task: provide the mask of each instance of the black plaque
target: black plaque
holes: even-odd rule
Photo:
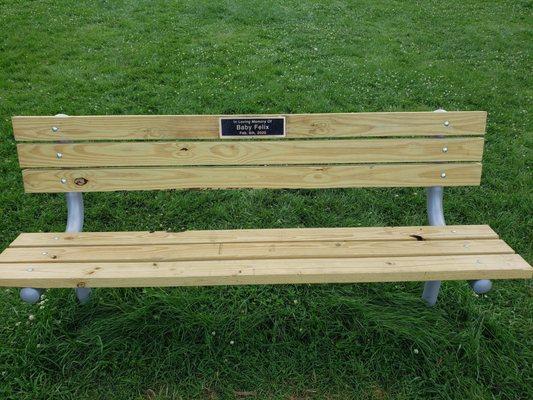
[[[220,137],[225,138],[254,137],[285,137],[285,117],[222,117],[220,120]]]

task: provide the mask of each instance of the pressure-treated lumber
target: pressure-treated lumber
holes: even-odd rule
[[[424,256],[515,253],[503,240],[484,240],[404,241],[336,241],[290,242],[234,243],[190,244],[118,246],[88,246],[13,248],[6,249],[0,256],[0,263],[14,263],[18,262],[29,263],[98,262],[190,261],[211,260],[272,259],[339,258],[355,258],[372,257],[377,255],[390,257],[401,256]]]
[[[410,187],[479,185],[481,176],[481,163],[460,163],[451,164],[437,163],[435,164],[390,164],[311,166],[224,167],[130,168],[116,168],[47,170],[31,169],[23,170],[23,179],[26,192],[83,192],[129,190],[141,190],[207,188],[309,188],[392,187]]]
[[[230,140],[218,138],[220,117],[240,117],[215,115],[125,116],[97,116],[13,117],[15,138],[20,141],[57,142],[53,143],[18,143],[18,150],[26,192],[79,192],[133,190],[263,188],[307,189],[365,187],[413,187],[479,185],[481,175],[482,137],[456,138],[448,136],[483,136],[485,129],[486,113],[476,111],[440,113],[427,112],[399,113],[286,114],[286,138],[279,140]],[[191,139],[213,139],[218,141],[191,141]],[[383,137],[379,139],[359,139],[366,137]],[[245,117],[268,117],[263,114]],[[430,140],[420,136],[434,136]]]
[[[44,143],[24,143],[17,146],[21,168],[52,167],[60,167],[153,166],[236,165],[357,163],[461,161],[481,161],[484,139],[480,138],[404,139],[322,140],[240,141],[196,142],[115,142],[69,143],[52,144]]]
[[[324,228],[245,230],[171,232],[111,232],[43,233],[21,234],[0,256],[0,286],[59,287],[97,287],[253,284],[359,282],[463,279],[494,279],[531,278],[533,269],[486,225],[473,226],[350,228]]]
[[[517,254],[497,254],[495,255],[481,255],[406,257],[397,257],[314,259],[222,260],[210,261],[193,261],[126,263],[66,263],[59,265],[47,263],[26,265],[22,264],[0,264],[0,286],[65,287],[132,287],[155,286],[195,286],[218,285],[313,283],[335,283],[408,281],[531,278],[531,267]]]
[[[126,115],[122,116],[21,116],[12,118],[15,140],[22,141],[130,140],[155,139],[214,139],[219,137],[219,120],[222,115],[174,115],[160,116],[138,115]],[[442,113],[426,112],[399,112],[320,114],[286,114],[286,138],[357,137],[400,136],[455,136],[484,135],[486,124],[486,111],[467,111]],[[243,115],[240,117],[265,117],[265,115]],[[274,117],[279,115],[274,114],[266,116]]]
[[[299,228],[265,229],[217,230],[204,230],[177,232],[156,231],[152,232],[146,231],[58,233],[22,233],[11,243],[10,248],[23,247],[109,246],[144,245],[186,244],[197,243],[248,243],[267,242],[346,241],[412,241],[498,239],[498,235],[487,225],[448,225],[444,226],[377,227],[335,228]]]

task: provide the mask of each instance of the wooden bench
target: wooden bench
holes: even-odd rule
[[[227,116],[210,115],[142,116],[57,116],[13,117],[13,125],[25,190],[29,193],[66,193],[68,209],[66,233],[22,233],[0,256],[0,286],[22,286],[21,297],[31,303],[39,299],[42,288],[75,287],[81,301],[87,301],[92,287],[158,286],[425,281],[423,297],[429,305],[435,304],[441,280],[470,280],[475,292],[482,293],[491,289],[490,279],[531,278],[533,269],[486,225],[445,226],[442,206],[443,186],[479,185],[486,119],[486,112],[415,112],[411,113],[370,113]],[[429,226],[409,227],[325,228],[166,232],[83,232],[83,192],[132,190],[266,188],[352,188],[357,187],[427,187]]]

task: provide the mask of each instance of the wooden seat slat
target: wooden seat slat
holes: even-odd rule
[[[369,227],[341,228],[296,228],[262,229],[216,230],[204,230],[177,232],[156,231],[152,232],[144,231],[107,232],[51,233],[22,233],[11,243],[10,248],[21,247],[110,246],[133,245],[152,245],[175,244],[208,243],[239,243],[272,242],[337,241],[413,241],[498,239],[498,235],[487,225],[449,225],[447,226]]]
[[[48,263],[27,265],[21,264],[0,264],[0,286],[63,287],[134,287],[157,286],[185,286],[306,283],[340,283],[406,281],[487,279],[503,279],[532,278],[532,268],[517,254],[498,254],[496,255],[480,255],[371,258],[299,259],[188,261],[136,263],[72,263],[52,264]]]
[[[153,139],[215,139],[219,137],[219,120],[222,115],[124,115],[117,116],[17,116],[12,118],[15,140],[20,141],[132,140]],[[288,138],[408,136],[479,136],[484,135],[486,124],[486,111],[459,111],[446,113],[420,112],[336,113],[328,114],[269,114],[268,116],[285,116],[287,126],[286,133]],[[264,115],[241,115],[229,117],[264,117]]]
[[[455,255],[515,253],[503,240],[490,239],[484,240],[407,241],[350,241],[283,242],[249,243],[178,244],[168,245],[107,246],[7,248],[0,256],[0,263],[44,263],[49,262],[57,264],[67,262],[128,262],[215,260],[261,259],[348,258]]]

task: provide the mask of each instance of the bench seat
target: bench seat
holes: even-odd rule
[[[0,256],[0,286],[10,286],[47,288],[54,287],[122,287],[308,283],[370,282],[531,278],[533,269],[486,225],[454,226],[386,227],[374,228],[312,228],[163,232],[91,232],[69,233],[22,233]]]

